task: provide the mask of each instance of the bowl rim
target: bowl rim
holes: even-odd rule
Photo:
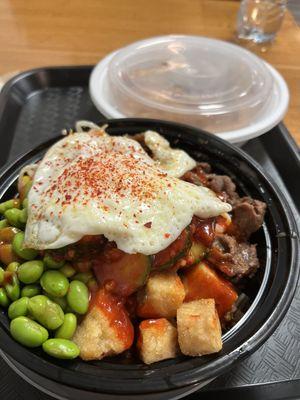
[[[299,272],[297,265],[299,257],[298,229],[291,210],[281,191],[273,180],[248,154],[223,140],[196,128],[181,124],[151,119],[133,118],[104,120],[99,123],[107,124],[111,130],[123,128],[124,132],[131,126],[142,126],[146,129],[159,129],[162,134],[169,129],[191,134],[193,139],[183,137],[185,142],[192,141],[194,145],[201,141],[207,145],[213,144],[216,148],[221,147],[225,151],[234,154],[259,176],[275,197],[277,206],[281,209],[285,218],[285,222],[289,229],[290,234],[278,239],[280,244],[289,239],[290,253],[290,268],[286,282],[277,304],[268,315],[261,325],[250,338],[246,340],[228,354],[217,355],[213,361],[203,366],[198,366],[189,360],[179,364],[171,374],[167,372],[170,366],[163,364],[147,373],[147,367],[138,367],[139,373],[139,378],[130,378],[130,369],[126,380],[119,378],[123,371],[119,370],[118,378],[109,379],[105,373],[100,385],[96,376],[91,374],[64,368],[67,364],[50,364],[47,359],[40,357],[17,343],[10,337],[9,332],[0,326],[0,341],[2,350],[18,362],[32,370],[55,381],[61,381],[71,386],[97,391],[101,390],[108,393],[147,393],[171,390],[175,388],[187,386],[216,376],[226,371],[236,363],[257,349],[274,331],[283,317],[292,299],[297,283]],[[58,140],[61,136],[49,140],[23,155],[14,162],[4,167],[0,173],[0,197],[1,197],[15,179],[21,166],[28,158],[32,159]],[[182,367],[183,364],[189,366],[188,370]],[[128,388],[123,385],[128,382]],[[173,136],[180,138],[179,134]],[[110,389],[111,384],[116,385]]]

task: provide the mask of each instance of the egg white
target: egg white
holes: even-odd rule
[[[168,164],[167,173],[163,169],[167,163],[166,154],[169,144],[163,139],[163,162],[160,166],[157,160],[151,159],[138,142],[127,137],[113,137],[94,130],[86,133],[74,133],[62,139],[50,148],[38,166],[34,176],[33,185],[28,195],[28,220],[26,226],[24,246],[38,249],[56,249],[78,241],[85,235],[96,235],[103,234],[108,240],[116,242],[118,248],[127,253],[142,253],[148,255],[155,254],[171,244],[191,221],[193,215],[203,218],[213,217],[231,210],[231,206],[221,201],[210,189],[197,186],[173,177],[192,167],[195,162],[184,152],[177,153],[185,162],[181,168],[173,154],[173,161]],[[155,138],[156,153],[159,157],[159,139],[156,135],[151,136]],[[172,174],[172,162],[175,167]]]

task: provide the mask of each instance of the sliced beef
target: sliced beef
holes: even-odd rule
[[[216,236],[209,253],[208,259],[214,266],[225,274],[230,277],[240,278],[247,275],[253,275],[259,266],[256,250],[256,246],[248,243],[238,243],[234,237],[225,234]]]
[[[236,200],[233,207],[232,214],[232,223],[228,231],[228,232],[236,237],[240,242],[245,241],[249,238],[251,234],[257,231],[261,226],[263,222],[265,214],[266,208],[266,204],[258,200],[253,199],[249,197],[244,197]]]
[[[209,174],[208,174],[206,178],[207,178],[207,184],[206,186],[210,188],[212,190],[219,195],[221,195],[224,201],[228,202],[232,205],[238,197],[239,197],[236,191],[236,186],[230,177],[225,175]]]

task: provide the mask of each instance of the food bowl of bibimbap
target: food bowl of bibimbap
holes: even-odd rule
[[[7,361],[36,384],[57,396],[74,399],[84,395],[88,398],[144,397],[159,398],[179,398],[199,388],[257,349],[272,333],[282,318],[292,298],[297,278],[297,241],[295,237],[296,225],[288,205],[273,182],[247,154],[220,139],[188,126],[156,120],[138,119],[123,119],[92,123],[79,120],[74,128],[26,154],[2,171],[0,186],[0,262],[0,332],[1,348]]]

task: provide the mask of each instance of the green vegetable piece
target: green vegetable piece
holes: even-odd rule
[[[2,219],[1,221],[0,219],[0,229],[4,228],[8,226],[8,223],[6,219]]]
[[[69,263],[66,263],[59,271],[64,274],[67,278],[71,278],[74,274],[75,276],[76,271]]]
[[[73,342],[69,340],[57,338],[54,339],[50,339],[43,343],[43,350],[49,355],[56,358],[63,359],[73,359],[79,356],[80,351],[77,345]]]
[[[41,292],[41,288],[39,285],[35,284],[30,284],[32,285],[27,285],[22,288],[21,293],[21,297],[26,297],[30,298],[34,296],[39,295]]]
[[[1,266],[0,268],[0,285],[3,283],[5,274],[4,275],[5,272],[3,268]]]
[[[20,206],[20,200],[18,199],[13,199],[0,203],[0,213],[3,214],[8,210],[14,208],[19,208]]]
[[[19,220],[19,222],[23,223],[21,224],[26,224],[28,216],[27,209],[25,208],[23,209],[22,209],[19,215],[20,215]]]
[[[87,287],[83,282],[76,280],[75,280],[70,283],[69,288],[67,295],[67,300],[69,305],[73,311],[79,314],[84,314],[87,312],[89,303],[89,291]]]
[[[90,292],[94,292],[98,290],[98,283],[96,279],[95,278],[91,278],[87,283],[87,286]]]
[[[18,299],[20,296],[20,287],[18,278],[16,274],[14,273],[11,278],[10,282],[5,284],[5,289],[7,294],[10,299],[10,300],[14,301]]]
[[[62,309],[65,312],[68,306],[67,300],[66,297],[58,297],[52,296],[46,292],[42,293],[51,299],[49,300],[51,300],[58,304]]]
[[[25,346],[33,348],[41,346],[48,338],[48,333],[46,329],[36,322],[24,316],[20,316],[12,320],[10,324],[10,331],[13,338],[20,343]]]
[[[0,288],[0,306],[4,308],[7,308],[9,306],[10,302],[10,301],[4,288]]]
[[[42,261],[40,260],[31,260],[33,261],[28,261],[20,265],[19,269],[18,270],[18,276],[21,282],[25,283],[26,284],[31,284],[37,282],[40,278],[42,274],[44,269],[44,265]]]
[[[25,185],[24,194],[25,198],[26,198],[28,194],[30,189],[31,189],[33,181],[29,178],[29,180]]]
[[[23,209],[27,209],[28,207],[28,200],[29,199],[25,198],[22,203],[22,205]]]
[[[67,313],[64,317],[64,321],[63,323],[58,329],[55,333],[55,338],[70,339],[72,338],[74,334],[77,327],[77,319],[75,314],[71,313]]]
[[[34,249],[24,248],[23,249],[24,235],[25,237],[24,232],[19,232],[14,236],[12,244],[14,252],[20,257],[26,260],[32,260],[37,257],[38,253],[38,251]]]
[[[20,265],[20,263],[16,262],[12,262],[7,266],[6,271],[14,272],[15,273],[17,272]]]
[[[11,320],[20,316],[26,316],[28,311],[28,306],[29,298],[27,297],[23,297],[19,299],[10,304],[9,308],[8,309],[8,315]]]
[[[57,261],[50,256],[52,255],[46,254],[43,260],[45,264],[45,267],[51,269],[59,269],[64,266],[65,260]]]
[[[24,223],[22,223],[20,219],[22,214],[22,210],[15,208],[11,208],[4,212],[5,217],[8,221],[10,225],[14,226],[21,229],[24,227]]]
[[[94,275],[90,272],[83,272],[81,273],[77,273],[74,277],[73,275],[72,280],[77,280],[82,282],[86,284],[87,284],[90,279],[94,278]]]
[[[59,297],[64,297],[68,291],[69,283],[68,279],[64,276],[61,272],[53,270],[47,270],[42,276],[40,282],[42,287],[46,292],[52,296]]]
[[[47,297],[43,295],[38,295],[29,299],[28,309],[30,314],[41,324],[46,328],[50,330],[55,330],[63,324],[64,318],[64,314],[62,308],[56,303],[51,300]]]

